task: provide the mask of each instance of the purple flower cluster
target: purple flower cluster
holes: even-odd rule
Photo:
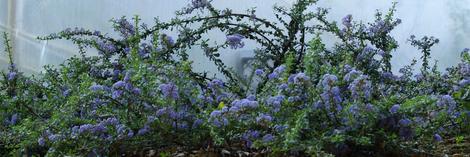
[[[385,57],[386,53],[386,52],[380,49],[377,51],[377,54],[381,56],[381,57]]]
[[[263,137],[261,132],[256,130],[247,130],[246,132],[242,134],[242,140],[245,141],[245,146],[249,148],[251,148],[254,140],[260,139],[261,141],[262,142],[266,144],[267,143],[271,142],[276,138],[271,134],[265,134]]]
[[[11,118],[5,120],[5,123],[8,125],[13,125],[17,124],[19,117],[17,113],[16,113],[12,115]]]
[[[440,96],[438,101],[437,104],[438,107],[452,106],[456,105],[456,103],[453,98],[449,95],[442,95],[444,96]]]
[[[174,46],[175,44],[175,43],[174,39],[170,36],[166,34],[162,34],[160,37],[161,41],[162,41],[162,45],[165,45],[165,47],[170,46]]]
[[[368,45],[368,46],[365,47],[361,53],[357,56],[356,60],[359,61],[365,61],[369,62],[374,58],[372,58],[375,53],[376,50],[372,47]]]
[[[100,54],[104,54],[107,55],[112,54],[117,51],[117,49],[115,45],[109,42],[100,40],[96,40],[97,48],[98,49]]]
[[[150,56],[150,52],[155,48],[150,45],[145,43],[142,43],[138,51],[138,55],[143,59],[148,59]],[[130,49],[128,51],[127,48],[125,51],[127,55],[129,53]],[[172,45],[168,45],[164,43],[162,44],[166,45],[163,47],[167,47]],[[163,41],[161,42],[165,42],[167,41]],[[172,43],[167,43],[170,44]],[[164,40],[163,38],[162,40]],[[167,38],[166,40],[168,40]]]
[[[370,24],[372,25],[368,28],[368,32],[369,36],[374,36],[378,34],[387,33],[389,33],[394,27],[402,23],[401,19],[397,19],[394,21],[390,22],[382,20],[377,21],[376,23]]]
[[[62,31],[62,33],[67,34],[82,34],[87,32],[84,28],[80,28],[76,27],[74,29],[70,28],[66,28],[66,29]]]
[[[277,95],[275,96],[270,97],[266,100],[266,104],[271,106],[273,107],[273,111],[275,112],[279,111],[282,103],[285,99],[285,96],[283,95]]]
[[[328,90],[331,89],[338,80],[338,78],[334,75],[329,74],[325,74],[322,79],[321,82],[321,84],[324,90]]]
[[[159,87],[164,96],[165,97],[170,98],[175,100],[179,99],[179,96],[178,87],[174,84],[170,82],[171,83],[165,83],[160,85]]]
[[[459,81],[458,85],[454,85],[453,88],[455,91],[461,90],[460,89],[465,87],[469,85],[470,85],[470,79],[461,79],[463,80]]]
[[[136,95],[140,95],[141,93],[141,89],[137,87],[134,87],[130,79],[130,72],[127,72],[123,80],[122,81],[118,81],[113,84],[111,89],[112,93],[111,95],[113,99],[117,99],[124,95],[126,91],[130,93],[132,93]],[[90,88],[90,90],[95,91],[103,90],[108,91],[109,89],[108,87],[99,85],[92,85]]]
[[[406,118],[399,120],[399,122],[397,122],[401,125],[399,126],[405,127],[409,126],[412,122],[410,119]]]
[[[190,7],[185,8],[184,11],[185,14],[189,14],[193,12],[193,11],[197,9],[201,9],[206,8],[209,4],[210,6],[210,4],[209,0],[192,0],[190,5],[188,6]]]
[[[342,108],[341,104],[343,100],[340,89],[337,85],[336,87],[335,84],[338,80],[338,78],[334,75],[329,74],[325,74],[322,79],[320,83],[323,88],[323,91],[320,95],[322,103],[318,102],[317,101],[316,108],[318,108],[323,107],[330,111],[331,111],[331,108],[334,108],[337,112],[342,110]],[[331,115],[332,113],[333,112],[328,113]]]
[[[88,124],[84,124],[79,127],[79,132],[77,132],[81,134],[84,133],[89,132],[94,134],[97,133],[101,133],[106,131],[106,128],[102,125],[96,125]]]
[[[342,23],[345,27],[350,28],[352,27],[352,16],[353,15],[350,14],[346,15],[346,16],[342,18]]]
[[[75,139],[81,136],[81,135],[85,135],[92,136],[96,138],[106,140],[108,141],[113,140],[117,137],[118,138],[131,138],[134,134],[132,130],[127,127],[123,124],[121,124],[117,118],[111,117],[110,118],[104,119],[95,124],[85,124],[77,126],[73,126],[71,129],[71,134],[70,138]],[[53,141],[50,136],[49,136],[48,140]],[[113,136],[114,133],[117,136]],[[113,130],[117,132],[112,132]]]
[[[7,77],[8,81],[11,81],[15,79],[17,75],[17,73],[13,71],[14,72],[9,72]]]
[[[246,132],[242,134],[242,140],[244,140],[246,144],[246,145],[249,149],[251,147],[253,142],[252,141],[260,137],[261,136],[259,131],[255,130],[250,130],[246,131]]]
[[[352,98],[358,100],[361,96],[367,100],[370,99],[372,90],[372,83],[368,80],[368,76],[365,75],[361,75],[355,79],[349,86],[348,88],[351,92]]]
[[[268,75],[268,79],[274,79],[279,78],[280,75],[284,72],[286,67],[284,66],[286,65],[280,65],[280,66],[274,69],[272,73]]]
[[[273,141],[275,138],[272,134],[267,134],[263,136],[262,140],[264,143],[268,143]]]
[[[270,123],[273,119],[270,115],[266,114],[261,114],[256,118],[256,122],[262,124],[266,123]]]
[[[443,141],[442,137],[438,134],[434,134],[434,136],[433,137],[436,142],[442,142]]]
[[[359,112],[359,110],[358,105],[354,104],[355,105],[351,105],[349,108],[349,112],[353,115],[356,116],[358,116]]]
[[[134,136],[134,132],[130,129],[126,127],[126,126],[122,124],[118,124],[117,126],[116,124],[116,128],[118,136],[118,137],[123,138],[127,137],[128,138],[132,138]]]
[[[112,96],[113,99],[117,99],[121,97],[124,93],[124,88],[126,87],[127,83],[123,81],[119,81],[115,83],[114,83],[112,87],[113,87]]]
[[[385,72],[381,73],[381,76],[380,76],[382,80],[392,81],[396,81],[399,80],[399,77],[395,75],[391,72]]]
[[[226,41],[228,45],[229,45],[231,49],[236,49],[245,47],[244,46],[244,42],[242,42],[242,39],[246,38],[240,34],[233,34],[231,35],[227,35],[226,37]]]
[[[217,79],[215,79],[213,80],[208,83],[208,87],[213,89],[216,88],[223,88],[225,83],[221,80]]]
[[[114,83],[112,87],[115,89],[120,89],[126,87],[126,82],[122,81],[116,81],[118,82]]]
[[[121,97],[124,93],[124,91],[122,90],[114,90],[112,93],[112,97],[113,99],[117,99]]]
[[[458,66],[459,72],[463,77],[468,78],[470,77],[470,64],[468,63],[460,63]]]
[[[444,96],[440,96],[436,104],[438,107],[443,108],[447,108],[447,113],[450,114],[454,113],[455,110],[457,106],[457,104],[453,98],[451,97],[453,96],[447,95],[442,95]]]
[[[339,111],[342,109],[341,105],[340,105],[343,100],[341,96],[340,90],[339,87],[333,87],[327,90],[324,90],[322,94],[320,95],[323,102],[326,108],[328,108],[332,105],[336,104],[336,110]]]
[[[116,31],[120,32],[120,35],[125,38],[128,38],[134,35],[135,33],[135,29],[133,25],[125,18],[124,17],[113,21],[116,25],[115,28]]]
[[[245,110],[250,109],[254,109],[258,107],[258,102],[254,100],[244,99],[240,99],[242,100],[236,100],[231,103],[232,106],[230,107],[229,111],[234,112],[242,111]]]
[[[215,110],[211,112],[210,116],[210,120],[214,126],[219,127],[219,128],[223,126],[227,126],[229,123],[228,119],[227,118],[223,116],[224,111],[219,110]],[[226,110],[225,108],[224,110]]]
[[[60,135],[54,134],[52,134],[48,136],[49,141],[54,142],[58,141],[60,139]]]
[[[149,131],[150,133],[150,126],[148,125],[144,125],[144,127],[138,130],[137,135],[144,135],[148,133]]]
[[[37,143],[38,141],[39,146],[45,146],[46,142],[46,140],[42,137],[38,138],[38,139]]]
[[[89,89],[94,92],[100,91],[105,89],[102,85],[98,85],[97,84],[90,86]]]
[[[192,128],[196,128],[200,126],[203,122],[202,120],[198,118],[194,115],[190,113],[187,107],[184,106],[176,109],[172,107],[164,107],[160,109],[156,112],[155,116],[149,116],[147,119],[146,125],[150,125],[152,123],[157,119],[160,123],[164,123],[170,125],[174,128],[179,129],[187,129],[191,126],[189,125],[192,124]]]
[[[105,121],[103,121],[95,125],[91,124],[85,124],[78,126],[74,126],[72,129],[72,133],[75,134],[81,134],[89,132],[89,133],[96,134],[102,133],[107,131],[106,125],[112,125],[110,124],[109,124]],[[118,123],[117,121],[116,119],[116,123]]]
[[[223,101],[225,100],[230,101],[232,100],[228,100],[229,96],[230,98],[232,94],[225,91],[225,84],[222,80],[216,79],[215,79],[209,82],[208,81],[206,93],[205,95],[200,95],[199,98],[205,102],[210,103],[216,102],[218,103]]]
[[[393,105],[390,109],[389,108],[390,113],[394,114],[398,112],[400,108],[400,105],[398,104]]]
[[[255,72],[255,74],[260,76],[264,74],[264,71],[261,69],[256,69]]]
[[[285,83],[281,83],[283,84],[278,85],[278,89],[281,90],[287,90],[289,86],[289,85]]]
[[[209,1],[207,0],[192,0],[192,1],[191,3],[194,8],[203,8],[207,6],[208,4],[209,6]]]
[[[193,122],[192,129],[198,128],[205,122],[201,119],[197,119]]]
[[[308,81],[311,79],[304,73],[301,72],[296,74],[291,75],[288,79],[288,83],[292,83],[299,84],[306,81]]]
[[[67,87],[61,87],[62,96],[66,97],[69,96],[72,91],[73,90]]]
[[[362,72],[360,71],[354,70],[356,69],[352,69],[344,76],[343,80],[348,82],[353,80],[358,77],[362,75]]]

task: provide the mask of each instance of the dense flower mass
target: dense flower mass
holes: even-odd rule
[[[355,99],[359,99],[360,95],[361,96],[367,100],[370,99],[372,90],[372,83],[368,80],[368,76],[364,75],[360,75],[350,84],[348,88],[351,90],[352,96]]]
[[[388,14],[377,13],[375,21],[367,25],[359,21],[353,21],[352,15],[347,15],[339,23],[326,20],[327,9],[320,9],[316,12],[308,12],[307,8],[316,1],[298,0],[292,10],[276,7],[281,23],[286,25],[288,29],[278,28],[277,23],[255,16],[255,10],[249,10],[249,14],[235,13],[230,9],[220,10],[210,4],[211,0],[192,0],[179,16],[169,22],[157,21],[152,27],[139,23],[140,19],[135,16],[131,22],[124,17],[111,21],[119,36],[114,37],[104,33],[77,28],[50,35],[43,39],[70,39],[80,47],[80,52],[92,48],[98,50],[99,55],[72,57],[57,68],[46,66],[42,74],[35,76],[23,75],[12,62],[6,71],[0,74],[0,152],[9,156],[128,156],[157,154],[163,156],[207,156],[221,152],[220,156],[403,156],[423,156],[422,152],[444,157],[440,149],[455,148],[446,144],[467,143],[470,125],[470,56],[467,49],[462,54],[461,63],[444,71],[423,68],[419,71],[413,68],[414,62],[394,73],[390,62],[391,54],[398,46],[390,33],[401,21],[393,18],[393,7]],[[253,40],[261,47],[255,51],[255,59],[248,61],[248,70],[239,73],[227,67],[220,58],[218,52],[225,48],[237,49],[244,47],[244,40]],[[209,60],[215,64],[219,73],[194,72],[189,54],[194,46],[201,46]],[[227,34],[225,42],[214,42],[204,37],[215,28]],[[341,39],[331,47],[323,45],[321,33],[330,33]],[[419,46],[429,46],[429,37],[422,40],[412,39]],[[175,38],[163,33],[173,31],[179,34]]]
[[[165,97],[176,99],[180,98],[179,97],[178,89],[176,85],[172,83],[169,83],[165,84],[161,84],[159,87]]]
[[[338,78],[334,75],[329,74],[325,74],[322,79],[321,84],[323,88],[323,89],[327,90],[332,88],[332,87],[336,82],[337,80],[338,82]]]

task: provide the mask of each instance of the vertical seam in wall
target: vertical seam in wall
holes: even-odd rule
[[[15,30],[16,24],[16,0],[8,0],[7,5],[8,6],[7,11],[7,20],[6,24],[7,28],[6,33],[7,31],[10,35],[10,37],[11,41],[15,41],[14,40],[15,37],[11,34],[13,34],[13,30]],[[16,52],[15,49],[16,46],[15,45],[16,42],[11,42],[13,57],[16,63],[17,59],[17,57],[15,53]]]
[[[15,63],[26,70],[28,70],[31,72],[36,72],[36,71],[33,67],[26,65],[21,65],[23,64],[19,63],[19,59],[16,52],[16,40],[18,36],[19,30],[16,29],[17,19],[17,1],[19,0],[8,0],[7,5],[7,19],[6,23],[5,32],[8,32],[10,36],[11,42],[12,40],[11,46],[13,55],[13,59]]]

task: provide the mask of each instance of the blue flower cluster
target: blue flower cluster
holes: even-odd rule
[[[229,45],[231,49],[234,49],[243,48],[245,44],[241,41],[245,38],[243,35],[237,34],[233,34],[231,35],[227,35],[226,40],[227,44]]]
[[[350,14],[346,15],[344,18],[343,16],[342,23],[343,25],[348,28],[352,27],[352,16],[353,15]]]
[[[362,97],[363,98],[368,101],[371,97],[372,88],[372,84],[371,81],[368,80],[368,76],[364,75],[360,75],[355,79],[354,80],[348,87],[351,92],[352,98],[357,100],[358,99]]]
[[[175,84],[171,83],[167,83],[165,84],[161,84],[159,87],[164,96],[168,98],[174,99],[178,99],[179,97],[178,89]]]
[[[282,73],[284,72],[286,67],[284,66],[286,65],[282,65],[274,69],[274,71],[270,74],[268,76],[269,79],[274,79],[279,78]]]

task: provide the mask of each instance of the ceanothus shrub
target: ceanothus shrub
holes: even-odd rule
[[[377,13],[375,22],[367,24],[354,21],[353,15],[345,15],[340,25],[325,19],[328,10],[320,8],[315,12],[308,12],[315,0],[300,0],[290,9],[279,7],[274,8],[281,27],[274,22],[256,17],[255,10],[249,10],[247,14],[233,13],[230,9],[218,10],[208,0],[193,0],[188,6],[177,13],[177,17],[169,22],[156,21],[152,27],[140,23],[137,16],[131,22],[126,17],[111,20],[119,37],[79,28],[69,29],[41,38],[45,40],[64,39],[73,41],[79,48],[80,55],[71,58],[57,68],[46,66],[44,72],[36,76],[27,76],[20,72],[12,61],[10,42],[4,33],[6,49],[10,59],[8,72],[2,72],[0,87],[0,151],[12,155],[62,156],[66,155],[117,156],[151,149],[161,153],[166,153],[176,148],[186,151],[213,148],[217,151],[223,149],[231,151],[263,152],[274,155],[314,155],[321,156],[332,154],[340,156],[355,155],[380,155],[397,152],[407,154],[431,152],[444,141],[452,138],[464,140],[469,134],[470,74],[470,56],[467,49],[463,51],[461,63],[442,72],[429,64],[430,48],[439,42],[434,37],[410,38],[411,44],[419,49],[423,55],[421,68],[415,72],[416,61],[400,69],[400,74],[393,73],[390,61],[398,45],[390,33],[402,20],[393,18],[394,6],[387,14]],[[218,50],[225,48],[243,48],[245,40],[252,40],[260,44],[255,60],[251,64],[253,70],[249,76],[240,76],[227,68],[219,58]],[[216,64],[223,77],[211,77],[204,73],[194,72],[186,51],[195,46],[200,46],[207,57]],[[204,34],[212,30],[220,30],[228,35],[221,44],[210,45],[209,39],[204,39]],[[320,33],[330,33],[341,39],[331,48],[327,48],[319,37]],[[91,48],[99,50],[98,56],[87,56],[86,51]],[[179,35],[175,38],[163,33],[175,29]],[[304,36],[315,35],[310,41]],[[191,24],[202,24],[195,28]]]

